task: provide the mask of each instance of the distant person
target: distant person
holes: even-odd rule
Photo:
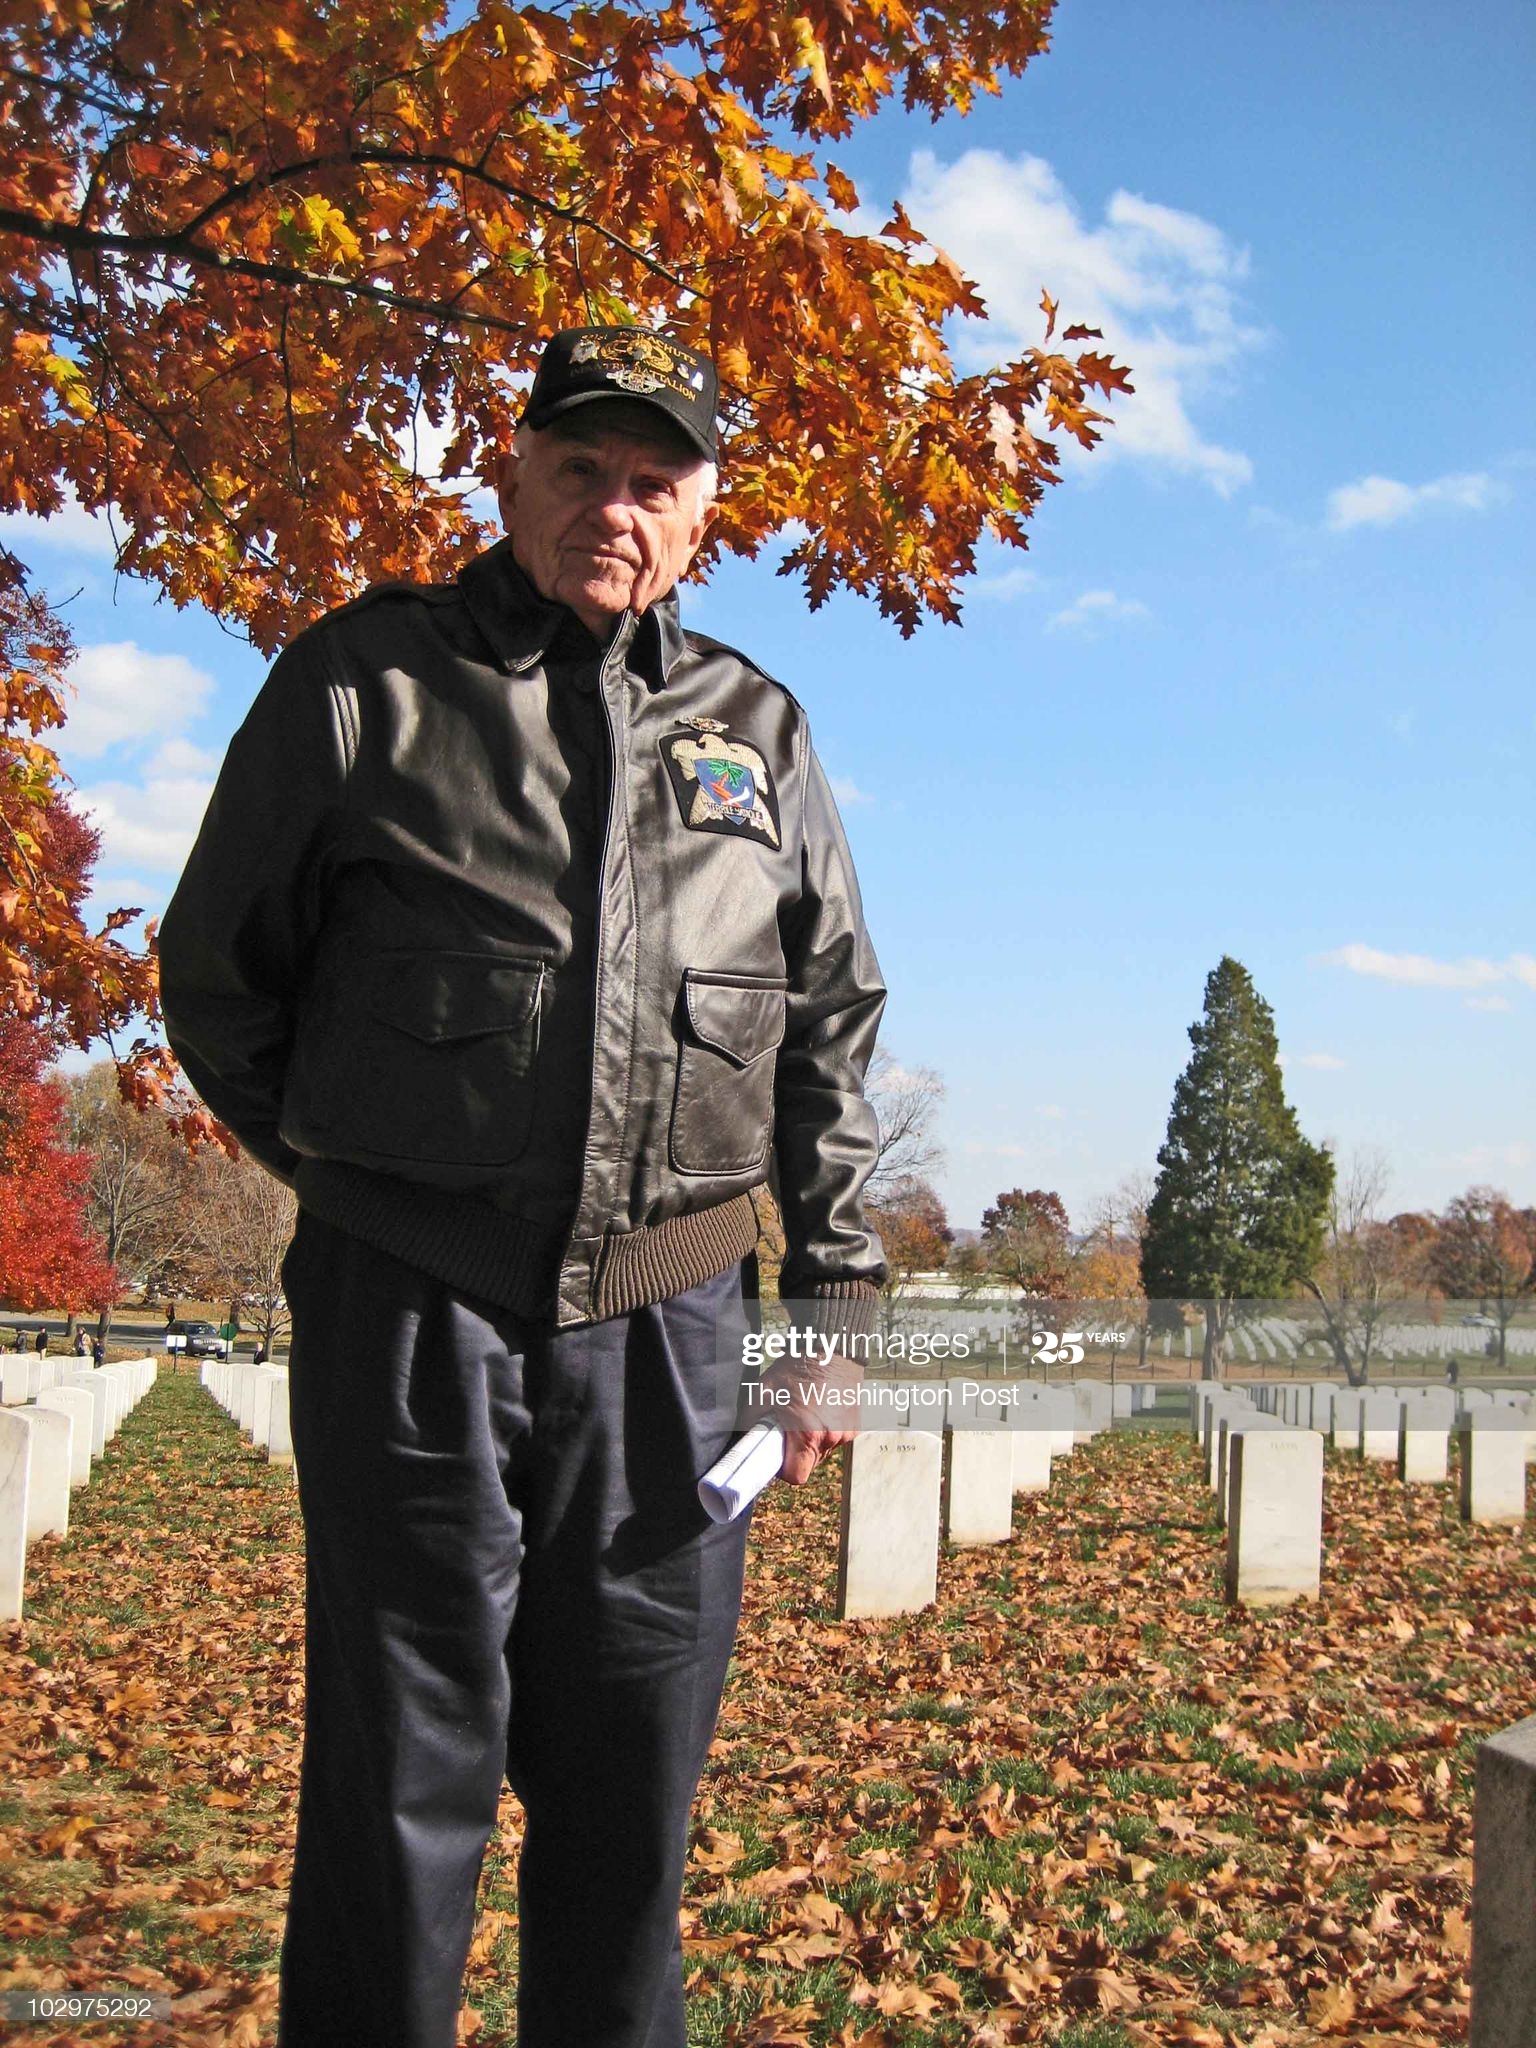
[[[1455,1387],[1459,1384],[1460,1372],[1459,1361],[1453,1356],[1447,1361],[1446,1372],[1446,1381],[1449,1386]]]
[[[34,1349],[39,1359],[47,1354],[49,1343],[49,1334],[46,1328],[40,1327],[35,1334],[34,1343]]]
[[[74,1347],[75,1355],[82,1358],[88,1355],[90,1347],[86,1332],[82,1328],[76,1332]]]
[[[104,1364],[105,1353],[104,1344],[101,1338],[97,1335],[92,1341],[90,1347],[90,1353],[94,1367],[99,1368]]]
[[[254,1363],[260,1366],[268,1362],[268,1352],[265,1343],[258,1342],[254,1355]]]
[[[177,1318],[177,1305],[174,1300],[167,1306],[166,1317],[166,1324],[168,1328]]]

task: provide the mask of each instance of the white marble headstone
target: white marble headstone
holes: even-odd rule
[[[93,1460],[98,1460],[104,1455],[106,1440],[107,1390],[100,1371],[90,1369],[82,1370],[76,1369],[66,1377],[64,1384],[85,1391],[93,1402],[90,1452]]]
[[[1285,1427],[1279,1416],[1250,1410],[1222,1417],[1217,1425],[1216,1519],[1219,1526],[1225,1526],[1229,1520],[1234,1458],[1234,1446],[1237,1438],[1251,1431],[1275,1431]]]
[[[1323,1442],[1319,1433],[1290,1429],[1264,1430],[1241,1430],[1233,1437],[1226,1576],[1227,1597],[1252,1607],[1276,1607],[1319,1594],[1322,1536]]]
[[[1430,1409],[1426,1403],[1416,1400],[1402,1402],[1398,1447],[1398,1476],[1404,1483],[1444,1483],[1448,1478],[1448,1452],[1449,1430],[1441,1411]]]
[[[943,1438],[937,1433],[910,1428],[895,1432],[861,1432],[844,1448],[842,1509],[836,1610],[841,1618],[876,1617],[914,1613],[932,1604],[936,1596]]]
[[[1109,1429],[1113,1419],[1113,1390],[1107,1382],[1091,1380],[1079,1380],[1072,1383],[1075,1440],[1080,1445],[1091,1441],[1095,1435]]]
[[[71,1418],[53,1409],[32,1404],[23,1411],[31,1425],[27,1534],[29,1544],[45,1534],[67,1534],[73,1425]]]
[[[280,1369],[280,1384],[275,1385],[271,1396],[267,1445],[268,1463],[291,1467],[294,1463],[294,1456],[290,1416],[290,1385],[288,1368]]]
[[[1334,1393],[1332,1408],[1332,1429],[1335,1446],[1342,1451],[1358,1449],[1360,1421],[1364,1397],[1362,1390],[1355,1388],[1341,1388]]]
[[[1523,1419],[1510,1411],[1491,1407],[1475,1409],[1463,1422],[1459,1434],[1461,1466],[1460,1511],[1462,1519],[1479,1525],[1518,1526],[1524,1523],[1526,1487],[1525,1438]]]
[[[943,1533],[947,1540],[960,1546],[1008,1542],[1012,1532],[1014,1432],[1003,1428],[980,1429],[960,1427],[946,1431],[944,1443]]]
[[[1364,1391],[1361,1407],[1357,1447],[1360,1458],[1365,1461],[1394,1462],[1398,1456],[1399,1425],[1402,1403],[1394,1392],[1374,1389]]]
[[[30,1452],[32,1424],[24,1409],[0,1407],[0,1621],[20,1619],[22,1612],[27,1537]]]
[[[70,1484],[72,1488],[88,1485],[91,1472],[91,1442],[95,1404],[88,1389],[62,1386],[46,1389],[39,1394],[36,1407],[67,1415],[72,1424],[70,1464]]]

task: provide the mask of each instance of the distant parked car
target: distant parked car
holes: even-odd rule
[[[164,1349],[169,1353],[180,1353],[193,1357],[225,1359],[229,1357],[232,1349],[231,1341],[222,1336],[215,1325],[208,1321],[176,1320],[168,1323],[164,1333]]]

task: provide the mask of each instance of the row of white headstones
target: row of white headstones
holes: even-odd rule
[[[202,1385],[271,1464],[291,1468],[294,1462],[290,1424],[287,1368],[229,1360],[204,1363],[200,1376]]]
[[[1536,1400],[1525,1395],[1432,1387],[1364,1391],[1300,1381],[1251,1390],[1216,1383],[1195,1388],[1190,1419],[1226,1536],[1226,1589],[1229,1600],[1255,1607],[1281,1606],[1320,1594],[1324,1441],[1361,1459],[1393,1462],[1406,1483],[1447,1482],[1450,1433],[1460,1433],[1460,1511],[1468,1522],[1519,1527],[1525,1516],[1525,1463],[1536,1454]],[[861,1429],[845,1458],[836,1606],[843,1619],[913,1613],[935,1602],[940,1545],[1004,1544],[1011,1538],[1014,1497],[1049,1490],[1053,1459],[1068,1456],[1122,1415],[1134,1416],[1155,1397],[1149,1385],[1082,1381],[1051,1386],[1007,1380],[866,1384]]]
[[[125,1418],[155,1383],[157,1361],[148,1357],[93,1368],[76,1360],[20,1355],[0,1360],[0,1621],[20,1619],[23,1604],[27,1548],[43,1536],[67,1534],[71,1493],[90,1483],[92,1471]]]
[[[1519,1526],[1524,1518],[1526,1462],[1536,1456],[1536,1395],[1434,1386],[1357,1390],[1326,1381],[1292,1381],[1253,1388],[1204,1383],[1193,1390],[1191,1421],[1227,1540],[1227,1596],[1251,1606],[1276,1606],[1318,1595],[1321,1575],[1324,1439],[1362,1459],[1392,1462],[1407,1483],[1445,1483],[1450,1432],[1460,1431],[1461,1513],[1471,1523]],[[1053,1462],[1156,1401],[1147,1383],[952,1380],[867,1383],[859,1432],[844,1461],[837,1608],[843,1618],[901,1615],[934,1604],[941,1540],[959,1546],[1007,1543],[1017,1494],[1048,1492]],[[0,1620],[21,1614],[27,1543],[67,1530],[69,1489],[84,1484],[127,1411],[153,1385],[156,1363],[148,1358],[92,1370],[73,1360],[4,1359],[0,1418]],[[202,1385],[272,1464],[292,1465],[287,1371],[269,1364],[213,1360],[202,1367]]]

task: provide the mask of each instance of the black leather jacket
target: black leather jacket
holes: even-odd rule
[[[159,939],[167,1035],[202,1097],[259,1159],[300,1188],[330,1167],[409,1196],[436,1236],[493,1215],[509,1229],[545,1179],[570,1190],[549,1271],[555,1320],[577,1324],[677,1290],[746,1249],[748,1192],[774,1174],[788,1242],[781,1291],[853,1304],[884,1276],[880,1245],[864,1223],[860,1193],[876,1154],[876,1124],[861,1087],[885,997],[845,840],[799,704],[734,650],[680,629],[672,599],[620,622],[605,652],[591,646],[585,679],[602,706],[592,728],[606,745],[587,903],[574,903],[568,764],[550,725],[552,646],[571,620],[529,587],[503,541],[446,587],[385,586],[318,623],[283,653],[236,737]],[[580,976],[582,1096],[567,1140],[539,1109],[541,1077],[570,1074],[571,1035],[546,1036],[565,977]]]

